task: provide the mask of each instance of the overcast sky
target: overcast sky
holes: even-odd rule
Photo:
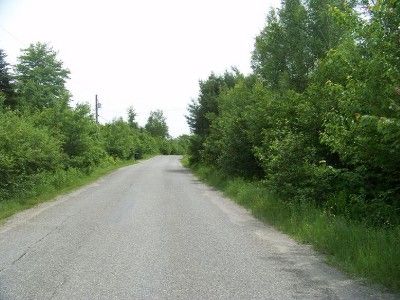
[[[198,80],[206,78],[211,72],[220,73],[232,66],[237,66],[242,73],[249,73],[251,52],[254,46],[254,39],[264,26],[268,10],[272,7],[277,7],[281,0],[144,0],[140,1],[62,0],[0,0],[0,47],[6,51],[9,63],[14,64],[21,48],[26,48],[30,43],[39,41],[49,43],[59,54],[59,58],[72,73],[67,86],[72,93],[74,102],[88,102],[93,106],[95,94],[98,94],[102,107],[100,111],[100,121],[104,123],[121,116],[126,117],[127,108],[132,105],[138,114],[138,122],[143,126],[151,110],[162,109],[166,116],[171,135],[176,136],[189,132],[184,116],[189,102],[198,95]]]

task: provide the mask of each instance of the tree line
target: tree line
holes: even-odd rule
[[[288,204],[295,201],[315,204],[331,216],[341,215],[349,219],[365,223],[369,226],[390,227],[400,225],[400,2],[387,0],[378,1],[322,0],[283,0],[281,7],[270,11],[264,28],[256,38],[251,60],[253,72],[245,76],[235,68],[220,75],[212,74],[205,80],[200,81],[200,91],[197,99],[189,105],[187,119],[193,134],[189,147],[190,163],[211,165],[229,175],[260,181],[273,193]]]
[[[5,52],[0,49],[0,200],[28,197],[37,194],[40,186],[61,186],[77,174],[89,174],[97,168],[121,160],[132,160],[155,154],[176,154],[184,152],[187,145],[187,136],[174,139],[170,138],[165,118],[161,109],[151,112],[145,127],[140,127],[135,120],[136,114],[132,107],[128,108],[127,122],[120,118],[104,125],[96,123],[88,104],[71,105],[71,94],[65,86],[70,74],[57,57],[57,53],[48,44],[36,43],[22,50],[16,65],[12,67],[7,63]]]

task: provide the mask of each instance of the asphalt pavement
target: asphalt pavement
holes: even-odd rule
[[[399,299],[394,295],[379,288],[366,285],[360,280],[354,280],[326,264],[323,257],[312,250],[310,246],[300,245],[285,235],[255,219],[244,209],[235,204],[220,193],[198,181],[190,172],[181,166],[179,156],[158,156],[148,160],[123,168],[79,190],[15,215],[0,227],[0,299],[346,299]]]

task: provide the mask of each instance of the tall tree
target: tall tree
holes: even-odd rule
[[[273,89],[278,89],[287,73],[286,58],[288,49],[286,45],[286,40],[284,37],[284,29],[280,22],[276,10],[271,10],[268,15],[267,20],[267,24],[260,34],[256,37],[255,48],[252,55],[252,67],[255,73],[265,80],[267,86]]]
[[[232,68],[232,72],[225,72],[223,76],[218,76],[213,73],[205,80],[199,82],[200,92],[198,99],[190,104],[188,108],[189,112],[188,116],[186,118],[190,128],[193,133],[201,135],[205,135],[209,133],[209,130],[212,119],[216,117],[219,113],[218,104],[218,97],[222,91],[233,87],[237,81],[238,78],[242,76],[236,68]]]
[[[129,159],[134,157],[136,149],[138,146],[138,138],[134,131],[133,131],[128,123],[124,122],[122,118],[115,120],[111,123],[107,124],[103,127],[103,133],[106,151],[112,156],[116,158],[123,159]]]
[[[149,117],[145,126],[146,131],[150,133],[151,135],[155,137],[166,138],[169,136],[168,131],[168,127],[166,123],[166,119],[164,115],[162,110],[158,110],[154,111],[151,111]]]
[[[213,73],[209,76],[207,80],[199,82],[200,88],[199,98],[191,103],[188,108],[188,114],[186,118],[189,126],[194,135],[190,145],[191,160],[194,162],[200,159],[200,153],[205,149],[203,144],[207,136],[210,132],[212,122],[219,114],[219,109],[218,98],[222,91],[234,87],[238,79],[242,76],[237,69],[233,68],[231,72],[226,72],[221,76],[217,76]]]
[[[335,47],[340,43],[341,37],[349,31],[349,26],[345,23],[338,22],[335,12],[350,12],[355,1],[337,0],[283,0],[282,8],[275,11],[271,11],[268,17],[266,26],[256,39],[255,46],[252,57],[252,64],[254,72],[265,80],[267,86],[276,90],[291,89],[301,93],[307,88],[309,81],[309,76],[316,67],[316,62],[325,56],[329,50]]]
[[[134,129],[138,129],[138,123],[136,121],[136,117],[137,115],[133,107],[131,106],[130,106],[127,113],[128,115],[128,123],[130,127]]]
[[[1,49],[0,50],[0,95],[5,98],[4,99],[4,103],[5,105],[10,107],[14,107],[15,105],[14,89],[12,81],[12,78],[9,72],[9,64],[5,61],[6,56],[5,52]]]
[[[339,22],[336,13],[339,12],[346,13],[349,18],[353,12],[352,10],[355,4],[356,0],[306,0],[308,18],[307,22],[308,42],[313,59],[316,60],[323,58],[329,50],[335,48],[340,42],[343,35],[353,29],[348,22]]]
[[[23,54],[18,58],[18,62],[16,66],[16,85],[19,101],[18,105],[22,107],[32,109],[40,109],[62,105],[67,106],[70,96],[68,91],[65,86],[66,81],[69,77],[69,70],[65,69],[62,62],[57,59],[57,53],[50,47],[46,44],[41,43],[32,44],[26,49],[22,50]]]
[[[298,91],[303,91],[307,84],[307,79],[308,71],[312,63],[310,58],[310,54],[307,43],[307,12],[300,0],[286,0],[282,1],[282,8],[276,12],[271,12],[268,18],[266,27],[256,39],[252,62],[255,72],[265,79],[268,85],[273,88],[284,88],[288,87]]]

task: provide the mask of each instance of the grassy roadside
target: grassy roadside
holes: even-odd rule
[[[301,242],[313,245],[316,250],[326,255],[328,262],[333,265],[338,267],[351,275],[367,279],[370,283],[377,283],[395,291],[400,291],[400,228],[388,229],[370,228],[358,223],[353,223],[341,217],[329,215],[309,204],[283,202],[273,197],[263,185],[257,182],[251,182],[238,178],[230,178],[213,168],[205,166],[198,166],[191,169],[200,179],[222,191],[228,196],[239,204],[247,208],[258,218],[272,225]],[[189,166],[185,158],[181,161],[185,166]]]
[[[0,202],[0,225],[7,218],[18,212],[32,207],[40,203],[53,200],[57,196],[68,193],[92,182],[122,167],[137,163],[153,156],[147,156],[141,160],[133,161],[134,160],[108,162],[101,165],[88,174],[74,169],[60,171],[53,174],[43,175],[27,197],[23,197],[1,201]]]

